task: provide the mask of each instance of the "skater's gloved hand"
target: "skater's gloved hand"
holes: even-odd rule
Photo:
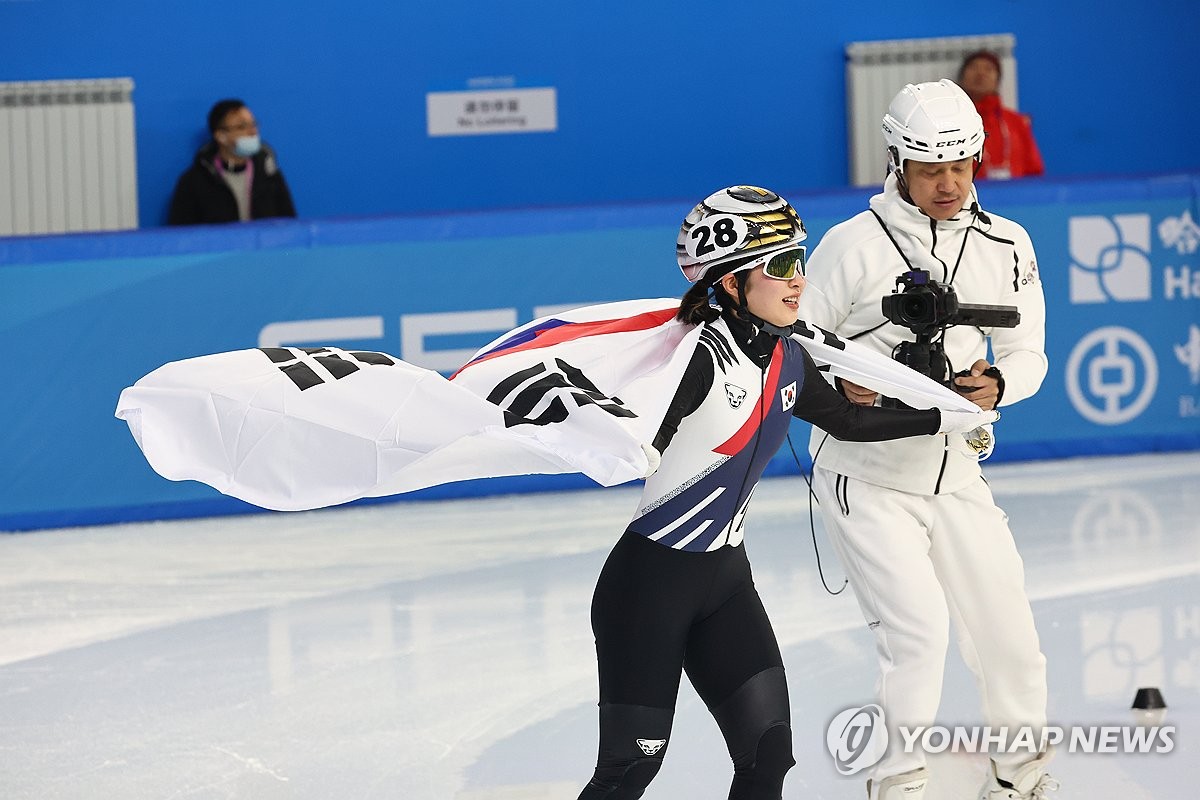
[[[647,456],[648,466],[643,478],[647,478],[654,474],[661,463],[661,454],[651,445],[642,443],[641,447]]]
[[[981,409],[973,411],[966,411],[941,409],[941,421],[938,432],[940,434],[967,433],[983,425],[994,423],[999,417],[998,412],[991,410],[985,411]]]

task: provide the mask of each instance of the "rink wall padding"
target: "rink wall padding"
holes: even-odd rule
[[[1,432],[0,531],[253,512],[254,508],[199,484],[169,482],[152,472],[114,410],[119,391],[161,364],[197,355],[281,343],[383,351],[447,373],[499,333],[556,308],[643,297],[679,296],[687,287],[674,264],[674,235],[691,202],[356,219],[263,222],[187,229],[0,239],[0,317],[7,363],[0,405],[5,423]],[[1037,397],[1003,411],[994,461],[1200,448],[1200,173],[980,185],[984,208],[1021,221],[1034,240],[1047,299],[1049,375]],[[577,488],[591,484],[580,476],[529,476],[446,485],[403,498],[440,498]],[[815,243],[830,226],[864,208],[871,190],[791,195]],[[770,465],[769,474],[796,474],[800,468],[786,446]],[[807,426],[796,422],[792,440],[806,467]]]

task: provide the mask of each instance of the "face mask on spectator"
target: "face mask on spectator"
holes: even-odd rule
[[[260,151],[261,147],[261,141],[259,135],[255,135],[241,136],[236,139],[234,149],[235,154],[244,158],[252,157]]]

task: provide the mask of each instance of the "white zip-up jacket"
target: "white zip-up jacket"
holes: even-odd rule
[[[943,342],[951,373],[968,369],[977,359],[987,359],[1002,372],[1004,384],[1001,408],[1034,395],[1048,371],[1044,345],[1045,304],[1033,246],[1026,231],[1013,221],[979,210],[974,187],[964,210],[948,221],[935,221],[901,197],[894,173],[886,179],[883,192],[870,199],[870,209],[831,228],[814,251],[807,267],[808,285],[800,301],[800,318],[890,356],[899,343],[917,338],[910,330],[887,321],[882,312],[881,299],[897,289],[896,278],[913,267],[927,270],[933,280],[953,285],[960,303],[1017,306],[1022,319],[1016,328],[978,328],[961,324],[947,329]],[[820,467],[881,486],[926,495],[956,492],[981,474],[978,461],[963,448],[951,446],[944,436],[871,443],[839,441],[815,427],[809,448]],[[996,441],[1003,442],[1003,418],[996,425]]]

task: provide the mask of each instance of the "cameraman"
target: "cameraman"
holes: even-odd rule
[[[1003,511],[996,506],[974,453],[960,435],[875,443],[840,442],[814,427],[810,450],[814,457],[814,487],[828,529],[876,642],[881,671],[877,686],[889,729],[889,750],[867,781],[870,800],[920,800],[927,777],[924,752],[904,753],[898,726],[933,725],[939,704],[950,618],[954,620],[961,655],[978,679],[987,725],[1042,729],[1046,720],[1046,670],[1024,585],[1023,568]],[[934,374],[986,410],[1034,395],[1048,370],[1044,349],[1044,300],[1032,244],[1021,225],[981,210],[972,180],[980,164],[984,136],[982,120],[967,95],[949,80],[906,86],[892,101],[882,123],[890,167],[882,192],[871,198],[868,210],[830,229],[808,264],[809,289],[800,300],[800,318],[893,357],[914,332],[884,318],[881,299],[895,290],[898,276],[921,268],[967,303],[1004,304],[1018,309],[1021,321],[1011,329],[946,324],[932,338],[944,350],[949,374]],[[978,798],[989,800],[1041,799],[1056,783],[1043,773],[1049,753],[996,753]],[[868,389],[841,380],[838,387],[852,402],[877,405],[881,398]],[[989,342],[995,366],[986,360]]]

